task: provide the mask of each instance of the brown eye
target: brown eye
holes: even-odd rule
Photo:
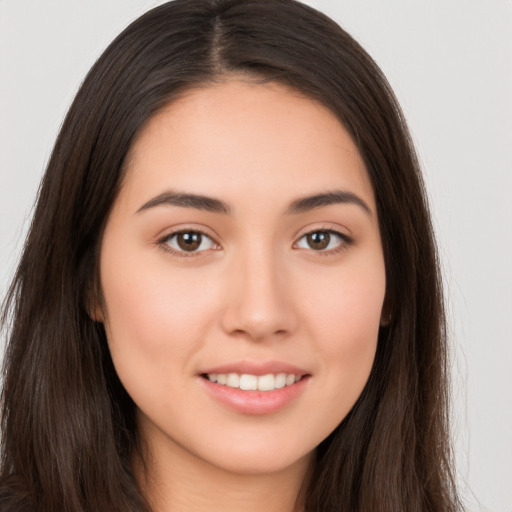
[[[297,247],[301,249],[307,249],[320,252],[327,252],[334,251],[337,249],[341,249],[351,244],[351,240],[347,236],[332,230],[317,230],[306,234],[301,237],[296,244]]]
[[[306,235],[307,243],[311,249],[317,250],[321,250],[325,249],[329,245],[331,238],[330,233],[323,231],[316,232],[310,233]]]
[[[200,233],[192,232],[187,232],[185,233],[180,233],[176,235],[176,240],[178,245],[182,250],[187,251],[194,251],[200,247],[202,239],[202,235]]]
[[[215,244],[210,237],[200,232],[194,231],[180,231],[169,236],[162,242],[177,252],[199,252],[214,248]]]

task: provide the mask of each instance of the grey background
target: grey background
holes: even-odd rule
[[[512,0],[316,0],[309,3],[330,15],[362,43],[386,73],[405,111],[424,167],[443,263],[450,315],[454,409],[453,431],[460,482],[470,511],[512,512],[512,141]],[[3,297],[20,251],[37,188],[60,123],[84,75],[105,46],[133,19],[161,1],[135,0],[0,0],[0,297]]]

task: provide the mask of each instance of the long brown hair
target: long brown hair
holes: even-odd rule
[[[104,329],[87,315],[87,305],[98,295],[97,270],[102,231],[119,188],[125,158],[137,133],[152,115],[187,88],[213,83],[234,74],[243,74],[250,79],[281,82],[328,106],[347,128],[362,155],[375,192],[386,268],[387,288],[385,307],[391,319],[380,330],[376,358],[368,383],[349,415],[319,447],[306,497],[306,511],[453,512],[460,509],[454,485],[448,430],[445,322],[436,249],[419,167],[401,110],[383,74],[364,50],[330,18],[294,0],[177,0],[151,10],[123,31],[100,57],[87,76],[64,121],[45,174],[24,251],[3,310],[3,322],[9,333],[5,358],[1,416],[2,436],[0,479],[1,511],[124,512],[148,510],[130,469],[130,455],[137,445],[135,406],[119,382],[108,351]]]

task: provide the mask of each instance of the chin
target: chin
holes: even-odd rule
[[[245,476],[261,476],[279,473],[284,473],[288,470],[303,466],[305,472],[309,466],[314,455],[314,451],[305,454],[298,458],[292,454],[280,453],[275,451],[266,453],[253,453],[249,451],[246,453],[239,453],[226,457],[214,465],[225,472]]]

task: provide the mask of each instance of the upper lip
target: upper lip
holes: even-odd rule
[[[299,367],[289,363],[280,361],[254,361],[243,360],[222,364],[208,368],[198,373],[203,374],[226,374],[230,373],[249,374],[258,376],[270,374],[277,374],[281,373],[292,374],[303,376],[310,373]]]

